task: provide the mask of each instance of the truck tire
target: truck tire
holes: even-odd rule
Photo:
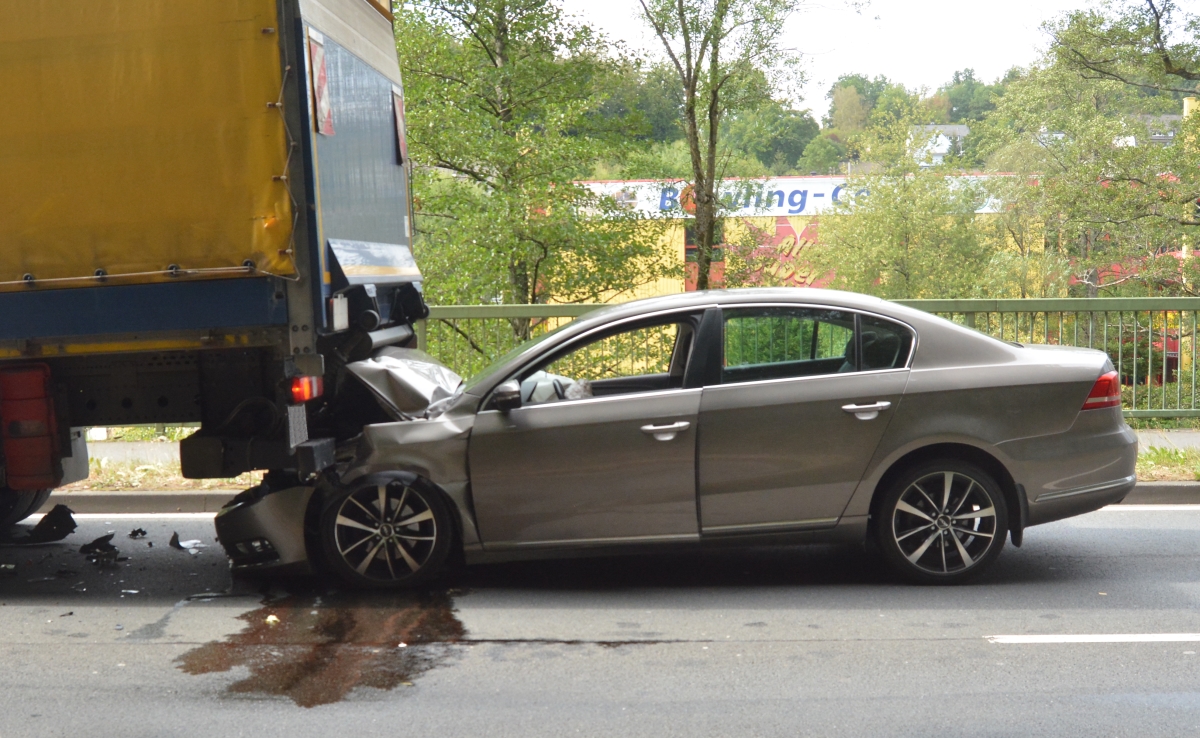
[[[0,488],[0,532],[31,515],[49,498],[52,490],[26,490],[16,491],[6,488]]]

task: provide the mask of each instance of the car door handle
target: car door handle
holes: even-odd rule
[[[681,421],[670,424],[658,425],[651,424],[642,426],[641,431],[646,434],[653,435],[656,440],[663,441],[669,441],[675,438],[678,433],[687,430],[690,426],[690,422],[686,421]]]
[[[871,420],[877,418],[880,412],[890,408],[892,403],[888,401],[880,401],[870,404],[859,405],[853,404],[842,406],[843,411],[853,414],[860,420]]]

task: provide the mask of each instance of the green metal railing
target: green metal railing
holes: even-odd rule
[[[1197,354],[1196,335],[1200,298],[1066,298],[1058,299],[956,300],[902,300],[896,302],[936,314],[1002,340],[1033,344],[1052,344],[1089,347],[1107,351],[1122,379],[1125,414],[1131,417],[1200,417],[1196,394]],[[463,376],[470,376],[527,338],[545,332],[603,305],[491,305],[433,307],[429,319],[419,326],[420,344]]]

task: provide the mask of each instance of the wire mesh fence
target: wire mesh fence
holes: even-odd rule
[[[914,300],[897,302],[935,314],[998,339],[1018,343],[1085,347],[1106,351],[1121,378],[1125,413],[1133,417],[1200,417],[1196,391],[1197,328],[1200,298],[1066,298],[1042,300]],[[473,375],[527,339],[543,334],[603,305],[494,305],[435,307],[419,330],[422,347],[465,377]],[[603,363],[654,361],[649,357],[665,355],[661,346],[650,347],[651,342],[669,340],[675,333],[661,332],[631,340],[630,346],[604,347]]]

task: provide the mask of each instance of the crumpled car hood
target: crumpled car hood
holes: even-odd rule
[[[368,386],[383,403],[384,408],[401,420],[435,417],[443,412],[457,395],[463,382],[461,377],[425,352],[415,349],[387,347],[382,349],[370,359],[349,363],[346,368],[356,377]]]

